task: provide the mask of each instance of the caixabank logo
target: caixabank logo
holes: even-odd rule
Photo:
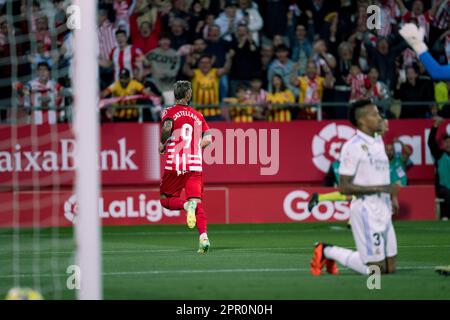
[[[159,223],[164,216],[169,217],[180,217],[180,211],[172,211],[162,207],[159,199],[148,199],[146,195],[142,193],[134,193],[132,194],[124,194],[120,196],[116,194],[100,197],[98,204],[98,213],[100,218],[110,220],[123,220],[124,224],[133,224],[133,220],[140,223],[146,220],[151,223]],[[64,204],[64,217],[70,222],[75,224],[77,219],[78,206],[76,198],[76,195],[71,195]]]
[[[312,152],[313,158],[312,160],[316,168],[325,173],[329,170],[330,164],[339,158],[340,151],[344,143],[356,133],[355,129],[347,125],[339,125],[335,123],[330,123],[321,129],[321,131],[313,137],[312,144]]]

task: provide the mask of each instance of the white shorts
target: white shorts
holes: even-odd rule
[[[394,228],[392,222],[392,204],[390,199],[390,195],[386,194],[380,195],[372,195],[357,199],[352,201],[351,206],[351,213],[350,218],[352,231],[356,246],[362,260],[366,264],[370,262],[377,262],[384,261],[386,257],[392,257],[397,255],[397,242]]]

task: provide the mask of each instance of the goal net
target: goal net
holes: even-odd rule
[[[0,2],[0,226],[0,298],[17,299],[101,299],[100,270],[100,225],[97,211],[99,182],[97,163],[98,135],[97,51],[96,12],[97,1],[57,1],[9,0]]]

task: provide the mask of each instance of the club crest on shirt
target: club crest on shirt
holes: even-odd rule
[[[368,146],[364,144],[362,145],[361,146],[363,150],[363,151],[368,152]]]

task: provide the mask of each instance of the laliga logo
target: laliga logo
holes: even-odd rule
[[[338,159],[341,148],[344,142],[351,138],[355,133],[355,129],[346,125],[338,125],[335,123],[330,123],[321,130],[319,134],[314,136],[312,144],[313,163],[319,170],[325,173],[327,172],[332,162]]]
[[[77,196],[73,195],[64,203],[64,215],[66,219],[74,224],[76,223],[76,216],[78,208],[76,201],[76,197]]]
[[[338,201],[334,202],[330,201],[323,201],[313,208],[312,213],[308,209],[308,201],[310,194],[302,190],[297,190],[289,193],[285,198],[283,204],[283,208],[286,215],[291,219],[295,221],[303,221],[307,219],[312,215],[317,221],[326,221],[332,218],[339,221],[345,221],[349,219],[350,215],[350,209],[347,201]]]
[[[140,194],[137,198],[133,196],[128,196],[122,200],[114,200],[107,202],[101,196],[98,201],[98,214],[100,218],[145,218],[150,222],[157,222],[161,220],[163,216],[170,217],[176,217],[180,216],[180,210],[172,211],[162,207],[159,200],[151,199],[147,199],[145,194]],[[76,222],[78,207],[76,200],[76,195],[72,195],[64,204],[64,217],[75,225]]]

